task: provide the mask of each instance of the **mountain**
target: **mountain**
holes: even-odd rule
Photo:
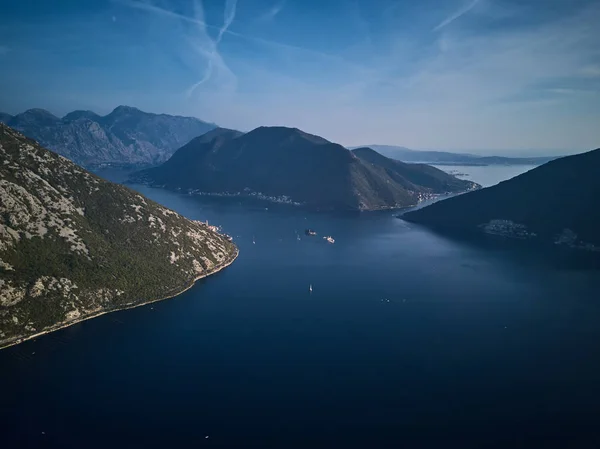
[[[305,205],[315,209],[366,210],[416,205],[420,200],[439,193],[464,191],[475,187],[472,182],[460,180],[437,169],[421,165],[412,167],[376,154],[369,154],[366,149],[354,153],[339,145],[295,128],[277,127],[260,127],[245,134],[230,130],[214,130],[193,140],[179,150],[163,165],[136,173],[131,177],[131,182],[141,182],[198,193],[224,195],[252,195],[260,198]]]
[[[597,202],[600,197],[600,149],[585,153],[557,159],[495,186],[438,202],[425,208],[406,213],[401,217],[408,221],[450,229],[477,231],[514,237],[530,238],[543,242],[558,242],[577,247],[600,248],[600,209]]]
[[[430,164],[445,165],[445,164],[452,165],[540,165],[556,158],[557,157],[533,157],[525,158],[494,156],[482,156],[465,153],[457,153],[438,151],[422,151],[412,150],[404,147],[385,145],[370,145],[369,147],[390,158],[396,159],[405,162],[418,162]]]
[[[431,189],[436,192],[450,192],[465,191],[465,182],[453,176],[450,176],[445,172],[429,165],[423,164],[411,164],[388,158],[370,148],[362,147],[351,151],[363,161],[384,168],[388,174],[394,178],[398,183],[408,182],[407,187],[419,186]]]
[[[0,112],[0,123],[9,123],[7,122],[13,118],[14,117],[9,114],[4,113]]]
[[[68,123],[75,121],[79,119],[87,119],[98,122],[101,121],[102,117],[95,113],[91,111],[83,110],[77,110],[69,113],[64,116],[62,120],[63,122]]]
[[[30,137],[38,141],[44,146],[84,166],[92,166],[105,164],[128,165],[156,165],[168,159],[174,151],[195,137],[215,128],[215,125],[194,118],[147,113],[133,107],[119,106],[106,116],[101,116],[89,111],[72,111],[61,119],[42,109],[31,109],[15,116],[0,113],[0,121]]]
[[[174,296],[192,284],[195,279],[211,274],[229,264],[237,256],[237,249],[226,237],[216,233],[205,224],[187,219],[147,199],[123,186],[107,182],[0,123],[0,262],[0,347],[104,313]]]
[[[218,127],[199,136],[194,139],[195,144],[190,147],[194,147],[201,143],[208,143],[216,139],[220,142],[222,142],[242,136],[244,133],[239,131],[225,128]]]

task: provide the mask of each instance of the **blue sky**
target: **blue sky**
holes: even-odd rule
[[[124,103],[147,111],[192,115],[217,124],[246,131],[261,125],[291,125],[346,145],[379,143],[426,149],[470,150],[485,153],[501,150],[525,150],[530,153],[571,152],[600,147],[600,4],[593,0],[206,0],[112,0],[0,1],[0,110],[14,114],[32,107],[43,107],[60,116],[74,109],[90,109],[103,114]]]

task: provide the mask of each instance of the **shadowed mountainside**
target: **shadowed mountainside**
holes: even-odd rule
[[[195,139],[180,149],[163,165],[136,173],[130,180],[198,193],[237,195],[252,195],[273,200],[295,203],[322,210],[369,210],[410,206],[435,194],[464,191],[476,187],[472,182],[460,180],[432,167],[420,165],[412,166],[388,159],[373,152],[379,159],[365,150],[351,152],[342,146],[294,128],[278,127],[260,127],[245,134],[230,130],[217,129]]]
[[[405,213],[402,217],[408,221],[444,228],[477,231],[523,238],[532,238],[547,242],[559,242],[575,247],[600,247],[600,210],[598,206],[600,197],[600,149],[589,152],[557,159],[495,186],[442,201],[421,209]]]

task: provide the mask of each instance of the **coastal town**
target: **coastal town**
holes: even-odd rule
[[[510,220],[500,219],[494,219],[485,224],[480,225],[484,232],[488,234],[520,239],[524,239],[536,237],[536,233],[528,231],[525,225],[514,222]]]
[[[214,232],[220,233],[222,235],[229,241],[233,241],[233,237],[229,235],[222,232],[222,230],[221,226],[210,225],[207,219],[205,222],[200,222],[204,224],[205,224],[208,229]]]

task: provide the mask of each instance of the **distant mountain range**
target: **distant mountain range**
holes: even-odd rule
[[[534,239],[539,241],[561,243],[574,247],[600,250],[600,149],[585,153],[557,159],[495,186],[438,202],[424,208],[406,213],[401,217],[406,220],[445,229],[476,231],[512,237]]]
[[[212,124],[204,122],[196,118],[147,113],[133,107],[119,106],[106,116],[101,116],[89,111],[74,111],[60,118],[42,109],[31,109],[14,116],[0,113],[0,121],[34,139],[44,146],[81,165],[89,167],[105,164],[126,165],[156,165],[168,159],[174,151],[194,138],[216,127]]]
[[[189,287],[195,280],[228,265],[238,255],[235,245],[203,223],[189,220],[121,185],[112,184],[84,170],[70,161],[46,149],[7,126],[0,124],[0,244],[0,347],[104,313],[172,296]]]
[[[260,127],[245,134],[238,131],[217,128],[191,141],[180,149],[164,164],[134,174],[130,180],[200,194],[253,196],[274,201],[300,204],[321,210],[369,210],[411,206],[436,194],[464,191],[479,187],[471,182],[458,179],[442,171],[429,166],[407,164],[387,158],[368,148],[363,148],[352,151],[318,136],[308,134],[295,128],[277,127]]]
[[[493,165],[540,165],[556,158],[558,157],[530,157],[526,158],[493,156],[482,156],[465,153],[457,153],[438,151],[422,151],[412,150],[404,147],[385,145],[370,145],[368,146],[385,156],[405,162],[416,162],[438,165],[474,165],[478,166]]]

